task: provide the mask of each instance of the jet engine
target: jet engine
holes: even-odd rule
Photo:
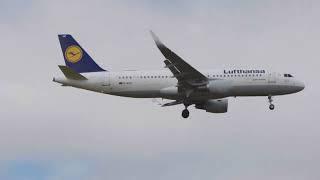
[[[209,100],[201,104],[196,104],[195,108],[200,109],[206,110],[206,112],[217,113],[223,113],[227,112],[228,108],[228,99],[219,99],[217,100]]]

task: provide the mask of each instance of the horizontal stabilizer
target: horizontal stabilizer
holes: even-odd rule
[[[59,65],[60,70],[61,70],[67,79],[80,80],[87,80],[87,78],[82,75],[78,73],[72,69],[66,66]]]
[[[180,104],[184,103],[183,102],[182,100],[176,100],[178,101],[173,101],[162,105],[162,107],[172,106]]]

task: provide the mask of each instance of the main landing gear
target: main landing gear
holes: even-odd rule
[[[189,116],[189,110],[188,109],[184,109],[182,112],[182,117],[184,118],[188,118]]]
[[[273,101],[272,96],[268,96],[269,104],[270,102],[269,108],[270,110],[274,110],[275,107],[274,104],[272,104]]]
[[[185,103],[184,102],[185,108],[182,112],[182,117],[184,118],[188,118],[189,116],[189,110],[186,108],[190,105]]]

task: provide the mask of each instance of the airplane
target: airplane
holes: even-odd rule
[[[149,70],[140,71],[140,70],[112,72],[106,70],[100,67],[70,34],[62,34],[58,35],[65,62],[65,65],[58,65],[65,77],[54,77],[53,81],[63,85],[111,95],[135,98],[159,98],[171,100],[172,101],[161,105],[164,107],[176,105],[185,105],[182,114],[182,118],[189,118],[189,112],[188,107],[194,104],[196,109],[200,109],[212,113],[226,113],[228,110],[228,97],[259,96],[263,96],[268,97],[269,105],[269,110],[274,110],[273,96],[283,95],[295,93],[302,91],[305,87],[304,83],[298,80],[288,73],[280,73],[264,70],[266,69],[247,68],[212,70],[197,70],[179,56],[164,45],[155,34],[151,31],[152,37],[156,45],[164,57],[165,69],[153,71]]]

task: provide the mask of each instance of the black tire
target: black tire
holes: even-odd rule
[[[270,110],[274,110],[275,106],[272,104],[270,104],[269,107]]]
[[[184,118],[188,118],[189,116],[189,111],[186,109],[185,108],[182,112],[182,117]]]

